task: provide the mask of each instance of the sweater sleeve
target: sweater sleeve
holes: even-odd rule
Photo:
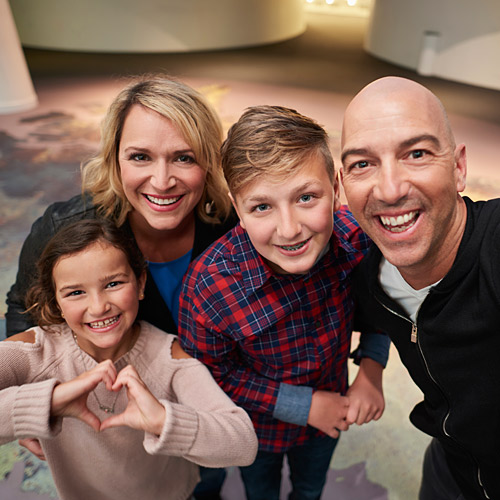
[[[146,433],[144,444],[146,451],[151,454],[166,454],[182,457],[203,466],[210,467],[243,466],[253,463],[257,450],[257,438],[250,419],[244,410],[236,406],[215,382],[207,368],[197,360],[176,360],[180,367],[175,374],[172,383],[177,402],[161,401],[167,411],[164,426],[160,437]]]

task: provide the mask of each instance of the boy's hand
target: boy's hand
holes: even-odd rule
[[[128,403],[124,412],[120,414],[112,416],[103,421],[100,428],[102,430],[113,427],[126,426],[136,429],[145,431],[156,435],[160,435],[164,425],[165,417],[165,408],[148,389],[133,366],[129,365],[120,371],[112,388],[113,391],[119,391],[122,387],[126,387],[127,391]]]
[[[313,393],[309,415],[307,423],[323,432],[333,438],[338,438],[340,430],[345,431],[350,427],[346,420],[349,407],[349,399],[338,393],[320,390]]]
[[[114,365],[109,359],[100,363],[94,368],[84,373],[70,381],[56,385],[53,391],[51,409],[51,415],[61,417],[71,417],[79,419],[91,426],[94,430],[99,431],[101,423],[97,416],[87,408],[87,399],[89,394],[100,382],[104,382],[108,390],[111,390],[112,385],[116,378],[116,369]]]
[[[377,420],[382,416],[385,406],[382,385],[382,380],[383,366],[369,358],[362,358],[358,373],[353,383],[347,393],[350,402],[350,406],[347,415],[347,421],[349,425],[355,423],[359,426],[372,420]]]

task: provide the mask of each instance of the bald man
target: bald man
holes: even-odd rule
[[[359,267],[355,284],[358,312],[372,327],[384,330],[389,334],[412,378],[424,394],[424,400],[413,409],[410,418],[416,427],[433,437],[425,455],[420,500],[461,499],[500,499],[500,291],[500,200],[474,202],[460,195],[466,184],[466,153],[464,144],[456,145],[444,108],[436,96],[423,86],[407,79],[387,77],[371,83],[356,95],[346,110],[342,134],[342,179],[349,206],[361,226],[376,244]]]

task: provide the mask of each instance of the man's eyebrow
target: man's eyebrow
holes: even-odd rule
[[[344,151],[341,156],[341,161],[343,164],[346,158],[347,157],[351,155],[364,155],[368,154],[368,150],[365,148],[353,148]]]
[[[436,147],[440,147],[441,143],[437,137],[431,134],[423,134],[418,136],[410,138],[400,143],[399,147],[404,149],[412,146],[421,142],[429,141],[433,143]],[[365,148],[353,148],[344,151],[341,156],[342,164],[348,156],[353,155],[361,155],[361,156],[369,154],[369,150]]]
[[[400,146],[404,148],[410,147],[418,143],[428,141],[433,143],[436,147],[440,147],[440,143],[439,139],[435,136],[430,134],[425,134],[418,136],[414,137],[402,142]]]

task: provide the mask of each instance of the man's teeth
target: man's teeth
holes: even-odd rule
[[[405,231],[415,224],[417,218],[420,212],[417,211],[413,211],[396,217],[392,217],[380,216],[380,219],[385,228],[393,232],[401,232]]]
[[[119,316],[115,316],[115,317],[103,320],[90,323],[89,324],[91,328],[101,328],[106,327],[113,324],[117,322],[119,318]]]
[[[303,247],[307,242],[308,241],[304,241],[302,242],[295,244],[297,245],[289,246],[281,245],[281,249],[282,248],[287,251],[295,251]]]
[[[145,195],[148,200],[153,203],[160,205],[169,205],[177,202],[181,197],[181,196],[174,197],[170,198],[159,198],[149,195]]]

